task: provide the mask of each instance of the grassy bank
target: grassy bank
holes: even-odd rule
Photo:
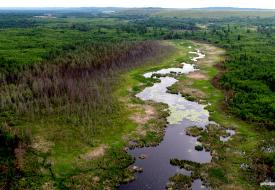
[[[141,75],[148,72],[170,67],[177,67],[181,63],[189,59],[188,53],[189,49],[187,48],[190,44],[190,42],[184,41],[162,41],[165,43],[174,47],[175,47],[175,52],[169,56],[162,60],[158,60],[157,63],[153,60],[148,61],[148,63],[143,66],[122,75],[121,87],[115,92],[118,99],[119,99],[126,104],[128,108],[128,112],[132,114],[132,120],[138,124],[138,129],[126,138],[130,141],[134,140],[136,144],[135,146],[153,145],[153,146],[159,143],[163,136],[163,129],[166,123],[165,118],[167,116],[167,112],[162,110],[166,109],[166,105],[161,104],[148,101],[144,102],[134,96],[148,86],[152,86],[157,79],[145,78]],[[161,124],[153,120],[156,118],[155,114],[150,114],[150,110],[152,112],[156,111],[160,114],[157,118],[162,120]],[[150,106],[156,107],[154,108],[150,108]],[[131,147],[131,144],[127,145]]]
[[[169,89],[173,92],[181,92],[185,96],[197,101],[211,103],[207,108],[210,112],[210,119],[220,124],[220,127],[216,126],[209,126],[208,131],[200,131],[195,136],[200,136],[200,140],[206,148],[211,150],[213,158],[212,163],[201,165],[196,173],[198,178],[199,176],[204,180],[214,189],[259,189],[259,183],[263,181],[272,175],[272,169],[269,164],[267,157],[272,160],[272,151],[268,153],[264,151],[264,147],[274,147],[274,142],[271,140],[275,133],[262,128],[257,127],[246,123],[229,114],[226,109],[223,91],[216,88],[213,85],[217,86],[218,84],[214,77],[218,75],[219,69],[222,73],[222,63],[225,57],[225,51],[209,44],[199,43],[193,43],[206,54],[206,58],[201,60],[197,63],[200,69],[196,74],[192,74],[179,78],[179,82]],[[235,129],[236,133],[229,141],[224,143],[219,140],[220,136],[225,135],[225,129]]]
[[[126,72],[122,72],[118,78],[117,84],[114,88],[112,95],[118,100],[121,108],[120,114],[116,117],[110,115],[111,118],[115,118],[111,121],[113,126],[112,131],[108,128],[92,138],[96,143],[94,148],[82,146],[80,143],[79,150],[73,153],[61,151],[64,154],[60,154],[61,147],[57,149],[57,153],[55,157],[60,158],[59,165],[55,166],[57,170],[53,170],[58,174],[62,174],[57,182],[59,188],[68,187],[74,189],[78,189],[90,187],[96,189],[104,189],[113,188],[120,183],[127,182],[133,179],[133,171],[128,166],[134,160],[124,151],[126,146],[130,147],[135,146],[144,146],[155,145],[159,143],[163,136],[163,132],[166,122],[165,118],[168,112],[164,111],[166,105],[158,104],[151,102],[143,102],[133,96],[144,88],[153,84],[151,79],[146,79],[141,76],[144,72],[177,65],[181,62],[188,59],[188,51],[187,47],[189,42],[178,42],[161,42],[169,46],[174,46],[177,48],[165,57],[156,56],[149,59],[141,66]],[[80,156],[90,151],[97,152],[103,146],[104,153],[97,156],[87,162],[82,160],[82,163],[78,163],[73,169],[70,165],[75,163],[75,158]],[[69,146],[71,137],[69,135],[67,143],[62,146]],[[64,168],[68,167],[68,171],[64,172]]]

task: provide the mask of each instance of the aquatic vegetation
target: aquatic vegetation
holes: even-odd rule
[[[188,168],[184,168],[184,170],[178,170],[178,168],[168,164],[167,161],[176,156],[180,158],[186,157],[191,159],[195,162],[206,163],[211,161],[211,157],[209,152],[203,151],[203,147],[201,143],[197,142],[196,138],[189,137],[185,132],[179,132],[187,128],[190,124],[198,125],[204,127],[208,122],[208,118],[209,114],[204,105],[189,101],[180,95],[176,94],[170,94],[167,88],[178,82],[174,77],[183,73],[187,74],[195,70],[193,65],[184,63],[183,68],[162,69],[157,71],[150,72],[143,75],[146,78],[156,77],[156,74],[161,75],[153,86],[147,87],[135,96],[143,100],[152,101],[167,104],[169,112],[169,116],[167,117],[168,125],[165,131],[164,139],[158,146],[154,147],[137,148],[129,151],[130,154],[138,158],[140,154],[145,154],[149,157],[145,160],[136,160],[136,163],[143,168],[143,174],[133,181],[128,184],[120,186],[119,190],[128,189],[137,189],[141,186],[155,189],[163,188],[166,182],[174,173],[180,173],[170,179],[175,180],[168,183],[168,188],[170,187],[178,186],[191,187],[192,182],[192,178],[188,177],[189,173]],[[205,57],[197,50],[199,59]],[[161,171],[165,171],[160,177],[159,172]],[[173,147],[173,151],[169,150],[169,147]],[[190,182],[186,184],[182,184],[186,182],[186,181],[186,180]],[[159,180],[154,180],[157,176]],[[187,177],[183,177],[183,175],[187,175]],[[164,76],[168,74],[170,76]]]
[[[170,124],[176,124],[180,123],[183,119],[187,119],[193,122],[200,123],[207,123],[208,120],[207,119],[209,115],[208,111],[204,109],[190,109],[189,107],[179,106],[170,106],[169,109],[171,113],[169,117],[167,119]],[[204,106],[201,107],[204,108]]]
[[[196,137],[198,137],[201,133],[203,129],[203,128],[195,126],[190,127],[186,128],[186,134],[189,135]]]

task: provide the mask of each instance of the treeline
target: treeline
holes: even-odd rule
[[[16,165],[23,159],[21,155],[28,150],[28,139],[32,139],[31,133],[26,129],[19,131],[12,127],[17,122],[35,122],[42,119],[59,124],[74,127],[77,132],[81,133],[82,141],[91,145],[94,136],[99,134],[103,130],[114,127],[113,119],[119,118],[123,109],[120,103],[113,95],[113,91],[118,84],[119,80],[118,74],[124,71],[145,63],[152,56],[160,58],[173,49],[169,46],[163,45],[156,41],[145,41],[143,42],[123,42],[119,43],[101,42],[97,42],[81,46],[74,50],[72,50],[53,59],[46,60],[39,64],[33,65],[26,70],[18,74],[16,78],[7,78],[0,86],[0,119],[1,123],[0,138],[1,143],[0,150],[1,175],[0,184],[1,188],[10,188],[19,178],[24,176],[25,170]],[[28,173],[25,175],[34,175]]]
[[[199,28],[196,26],[196,22],[194,22],[194,19],[184,18],[175,18],[149,17],[150,18],[134,20],[133,22],[137,24],[142,25],[147,27],[151,27],[166,28],[172,30],[195,30]]]
[[[158,31],[156,36],[162,39],[190,39],[207,41],[218,45],[226,49],[228,53],[227,59],[225,63],[225,67],[226,71],[220,79],[220,83],[226,91],[226,102],[231,112],[243,119],[257,124],[260,126],[272,127],[274,130],[275,124],[275,94],[274,90],[275,82],[275,64],[274,53],[275,37],[274,18],[239,18],[235,17],[223,18],[200,18],[196,19],[190,18],[164,18],[154,17],[152,18],[134,21],[134,23],[150,27]],[[198,27],[197,24],[201,24],[203,27]],[[180,23],[181,20],[184,24]]]
[[[76,20],[73,18],[62,18],[58,17],[54,19],[44,19],[34,18],[34,15],[43,15],[43,12],[35,11],[34,12],[10,13],[9,12],[0,14],[0,28],[3,27],[0,31],[0,80],[6,75],[12,74],[16,75],[30,66],[28,65],[36,64],[42,60],[51,59],[59,55],[64,51],[77,48],[78,46],[83,44],[97,41],[120,42],[125,40],[130,41],[146,40],[161,39],[168,33],[167,29],[163,29],[158,27],[151,28],[141,24],[132,23],[109,18],[92,16],[93,17],[77,18]]]
[[[208,29],[193,33],[189,38],[200,40],[206,40],[227,49],[228,54],[227,59],[224,65],[226,71],[220,79],[220,83],[226,91],[226,103],[228,104],[230,111],[237,115],[239,117],[262,126],[275,128],[275,61],[274,55],[275,51],[274,47],[275,41],[274,35],[272,29],[266,30],[259,30],[264,26],[257,26],[253,31],[249,28],[232,25],[219,25],[215,24],[208,28]]]
[[[108,43],[93,43],[69,52],[64,56],[60,56],[52,60],[36,65],[32,65],[27,71],[17,74],[17,77],[7,78],[0,87],[0,112],[11,111],[19,115],[26,115],[34,117],[51,114],[63,115],[76,118],[76,120],[84,122],[89,120],[88,118],[95,117],[93,122],[97,122],[95,115],[100,113],[91,114],[91,111],[103,112],[102,114],[112,114],[112,97],[110,97],[113,79],[115,79],[114,74],[121,70],[131,68],[141,63],[144,59],[162,52],[164,47],[157,42],[149,41],[137,42],[128,43],[126,42],[118,44]]]
[[[24,28],[35,27],[39,25],[39,23],[37,21],[29,19],[11,19],[9,18],[5,19],[1,18],[0,21],[0,29],[9,28],[14,28],[12,27],[20,28]]]
[[[231,111],[242,118],[260,125],[274,126],[275,121],[274,98],[274,52],[275,39],[274,18],[241,18],[237,17],[217,18],[187,18],[150,16],[148,12],[150,9],[146,10],[134,10],[109,14],[93,15],[95,23],[91,23],[86,20],[80,23],[60,21],[41,21],[41,23],[48,23],[49,28],[53,27],[55,31],[60,29],[60,36],[68,39],[72,39],[72,32],[80,35],[82,39],[78,44],[83,44],[83,39],[90,39],[86,41],[122,41],[125,37],[129,40],[160,39],[191,39],[208,41],[216,44],[228,50],[228,59],[226,63],[226,72],[220,81],[223,87],[228,91],[226,99]],[[5,75],[14,72],[15,74],[10,80],[17,77],[17,73],[25,69],[26,65],[12,59],[8,56],[3,55],[0,59],[0,71],[1,75]],[[56,47],[52,43],[51,48],[40,56],[41,59],[52,59],[60,54],[64,51],[69,51],[74,49],[78,46],[76,41]],[[105,23],[97,21],[98,18],[102,19],[107,18]],[[15,14],[14,19],[19,19]],[[114,19],[111,23],[109,19]],[[29,12],[26,17],[25,18],[31,14]],[[31,32],[27,32],[24,36]],[[118,24],[111,24],[115,22]]]
[[[242,118],[258,124],[264,126],[275,127],[275,106],[274,102],[275,96],[274,89],[275,91],[275,64],[274,60],[266,61],[259,59],[256,55],[251,55],[241,54],[239,58],[235,58],[230,60],[226,62],[226,66],[229,70],[221,79],[221,83],[227,91],[234,90],[234,94],[226,93],[229,95],[227,103],[231,106],[231,110],[236,114]]]

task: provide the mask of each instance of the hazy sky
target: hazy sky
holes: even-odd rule
[[[266,8],[275,9],[275,0],[0,0],[0,7],[85,7],[89,6],[90,7],[94,6],[103,7],[109,6],[126,7],[157,7],[178,8],[185,8],[208,7],[234,7],[257,8]]]

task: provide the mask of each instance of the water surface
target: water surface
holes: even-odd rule
[[[136,174],[136,180],[130,183],[122,185],[118,188],[121,190],[141,190],[152,189],[159,190],[164,189],[170,177],[171,177],[177,173],[181,173],[185,175],[190,175],[192,171],[187,171],[176,166],[172,166],[170,163],[170,159],[175,158],[182,160],[189,160],[200,163],[206,163],[211,162],[211,153],[204,150],[200,151],[195,151],[195,146],[197,142],[197,137],[194,137],[186,135],[186,128],[193,126],[204,127],[209,124],[209,112],[205,109],[205,105],[200,104],[196,102],[192,102],[187,100],[179,94],[171,94],[167,92],[167,88],[171,86],[177,82],[177,80],[170,76],[159,77],[159,81],[152,86],[146,88],[136,96],[144,101],[149,100],[167,104],[170,114],[167,119],[168,123],[163,140],[158,146],[152,147],[136,148],[127,152],[136,158],[134,165],[143,168],[143,172]],[[170,68],[144,74],[144,77],[148,78],[153,77],[157,74],[166,75],[171,73],[175,75],[186,74],[197,70],[194,64],[182,63],[182,68]],[[192,185],[192,190],[207,189],[202,186],[201,179],[196,179]],[[205,57],[198,49],[196,52],[190,52],[191,55],[197,55],[191,59],[194,62]],[[145,154],[147,159],[139,159],[139,156]]]

